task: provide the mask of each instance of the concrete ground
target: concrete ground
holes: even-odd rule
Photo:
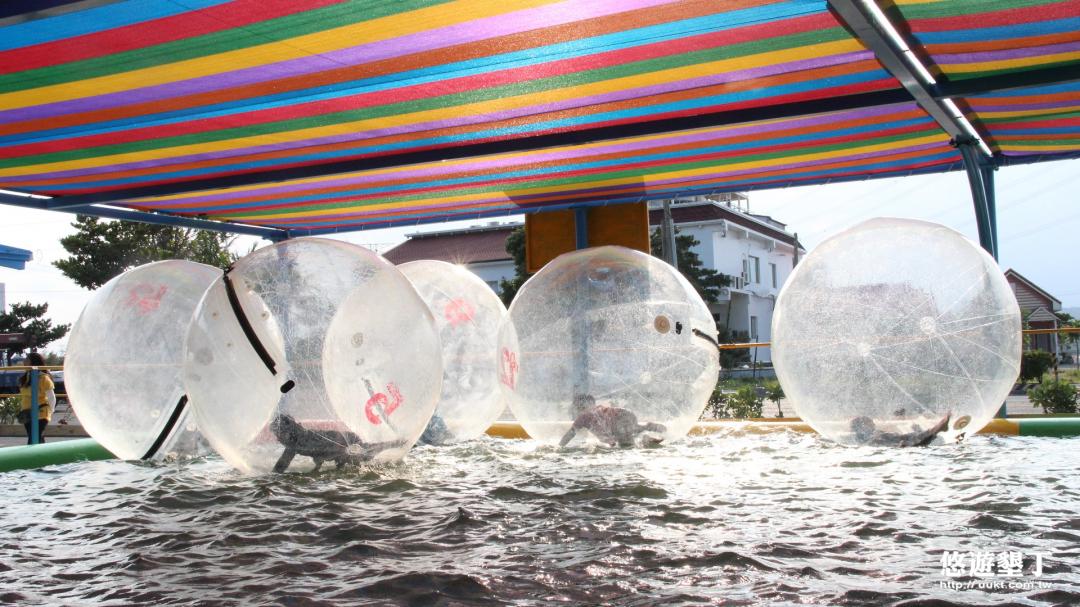
[[[5,447],[22,446],[26,446],[26,438],[24,434],[19,436],[0,436],[0,448]],[[79,436],[72,436],[52,437],[47,434],[45,439],[49,442],[58,442],[86,438]]]

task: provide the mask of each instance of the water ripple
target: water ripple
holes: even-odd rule
[[[922,449],[842,448],[799,433],[702,437],[654,450],[587,449],[559,451],[526,442],[488,439],[446,448],[418,447],[404,463],[366,470],[245,477],[216,458],[173,467],[113,462],[91,462],[3,474],[5,534],[0,535],[0,603],[24,605],[561,605],[572,604],[936,606],[1079,605],[1080,474],[1075,463],[1076,439],[978,437],[962,445]],[[998,587],[975,575],[946,576],[941,563],[944,552],[1023,552],[1024,574]],[[1042,555],[1042,576],[1034,577],[1034,554]]]

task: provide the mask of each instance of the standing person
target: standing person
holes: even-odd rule
[[[38,393],[39,406],[38,433],[41,443],[45,442],[44,435],[45,429],[50,420],[56,402],[55,387],[51,374],[46,370],[41,370],[39,374]],[[30,419],[31,409],[31,371],[27,370],[20,378],[19,382],[21,401],[21,410],[19,414],[19,419],[27,430],[27,445],[31,444],[31,425],[34,421]],[[32,352],[27,357],[26,366],[39,367],[45,366],[45,361],[40,353]]]

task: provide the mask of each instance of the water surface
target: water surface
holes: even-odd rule
[[[578,449],[561,451],[522,441],[487,439],[453,447],[413,449],[406,462],[379,469],[246,477],[216,458],[184,465],[158,466],[116,461],[81,463],[0,475],[4,493],[0,555],[0,602],[23,605],[569,605],[1080,605],[1080,475],[1076,458],[1080,440],[980,436],[963,445],[911,449],[845,448],[811,435],[780,433],[762,436],[710,436],[651,450]],[[1024,553],[1021,577],[945,576],[944,552]],[[1042,576],[1034,576],[1035,553],[1043,555]],[[984,587],[949,589],[946,583]]]

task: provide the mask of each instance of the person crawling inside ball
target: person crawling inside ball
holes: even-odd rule
[[[860,416],[851,420],[851,428],[860,443],[878,446],[897,446],[901,447],[918,446],[927,446],[940,433],[948,428],[950,415],[946,415],[942,420],[927,430],[921,430],[918,426],[914,426],[913,431],[905,434],[881,431],[877,429],[875,423],[870,417]]]
[[[635,414],[629,410],[608,405],[597,405],[592,395],[576,395],[570,408],[576,417],[571,427],[560,441],[560,447],[569,444],[580,430],[588,430],[600,441],[611,446],[629,447],[634,445],[637,437],[645,433],[651,434],[642,438],[649,444],[659,444],[664,439],[654,435],[666,432],[666,427],[657,423],[640,424]]]
[[[296,455],[307,456],[314,460],[316,473],[325,461],[333,461],[338,469],[348,464],[357,465],[371,460],[383,451],[404,445],[404,441],[391,441],[375,443],[364,442],[355,433],[344,431],[314,431],[306,428],[289,415],[279,413],[270,424],[270,428],[276,438],[286,448],[273,468],[274,472],[280,473],[286,470]]]

